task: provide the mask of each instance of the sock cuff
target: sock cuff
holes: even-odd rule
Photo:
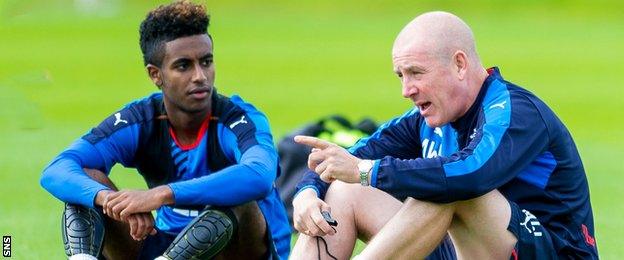
[[[86,254],[76,254],[69,257],[68,260],[99,260],[94,256]]]

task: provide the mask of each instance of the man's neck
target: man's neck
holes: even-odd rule
[[[466,115],[470,109],[474,105],[483,85],[483,84],[489,75],[484,67],[483,69],[478,71],[479,72],[474,72],[473,76],[469,77],[468,80],[469,87],[466,94],[467,98],[466,99],[466,103],[464,104],[459,117],[450,122],[455,122]]]
[[[170,108],[174,106],[165,104],[165,109],[167,113],[167,118],[178,141],[183,145],[189,145],[195,142],[202,124],[207,118],[209,115],[211,108],[210,106],[204,111],[193,113],[186,112],[179,109]]]

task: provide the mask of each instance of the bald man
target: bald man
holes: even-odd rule
[[[555,259],[560,258],[589,259],[598,257],[593,227],[593,219],[586,176],[579,155],[569,132],[548,106],[530,92],[503,79],[498,68],[485,69],[478,58],[471,29],[457,16],[444,12],[430,12],[418,16],[403,29],[395,40],[392,52],[394,70],[402,84],[402,95],[414,102],[415,108],[385,124],[374,134],[347,150],[328,142],[311,137],[299,136],[294,139],[313,148],[308,161],[309,171],[298,186],[298,192],[293,200],[295,228],[301,233],[291,255],[293,259],[346,259],[351,256],[356,239],[360,238],[368,244],[358,257],[362,259],[506,259]],[[322,211],[330,212],[339,225],[333,227],[323,218]]]

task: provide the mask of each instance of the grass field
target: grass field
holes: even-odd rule
[[[545,100],[567,125],[575,138],[586,168],[590,185],[599,251],[603,259],[619,259],[624,253],[620,239],[624,232],[624,204],[616,198],[624,197],[623,181],[624,165],[624,124],[619,123],[624,116],[624,64],[624,3],[620,1],[469,1],[355,1],[223,1],[207,2],[213,18],[210,30],[214,38],[217,72],[216,84],[222,94],[238,93],[268,114],[276,139],[303,123],[329,113],[342,113],[355,120],[367,115],[379,120],[386,120],[405,111],[411,104],[400,97],[400,84],[391,71],[390,49],[395,36],[402,27],[418,13],[431,10],[449,10],[461,16],[474,29],[481,57],[485,65],[498,65],[507,79],[533,91]],[[0,156],[0,235],[12,235],[14,259],[60,259],[64,257],[60,236],[60,216],[62,204],[39,187],[40,172],[55,155],[105,117],[128,102],[157,90],[145,75],[138,44],[138,24],[154,3],[115,0],[37,1],[2,0],[0,4]],[[111,176],[124,187],[145,187],[134,171],[116,167]]]

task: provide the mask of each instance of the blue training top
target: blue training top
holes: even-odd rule
[[[97,192],[109,188],[91,179],[82,168],[98,169],[108,174],[116,162],[127,167],[137,168],[151,188],[160,185],[168,185],[174,193],[175,205],[160,207],[157,211],[156,225],[159,230],[173,234],[179,233],[197,214],[197,210],[207,205],[222,206],[233,206],[256,200],[263,214],[280,258],[287,260],[290,248],[290,228],[284,206],[273,183],[279,173],[277,156],[267,118],[259,111],[236,95],[229,98],[219,95],[213,89],[212,118],[205,121],[195,144],[186,147],[177,144],[175,137],[169,128],[167,120],[163,120],[164,107],[162,103],[162,93],[157,93],[129,104],[103,121],[100,125],[75,142],[52,161],[43,172],[40,184],[53,195],[64,202],[93,207]]]
[[[530,92],[503,79],[497,68],[491,68],[475,102],[466,114],[455,122],[436,128],[427,127],[424,119],[415,108],[383,125],[371,136],[361,140],[348,150],[356,157],[375,160],[371,175],[371,185],[392,195],[401,201],[408,197],[428,201],[444,203],[475,198],[496,189],[508,199],[533,213],[551,234],[557,254],[562,257],[584,258],[597,258],[598,254],[594,238],[594,226],[588,186],[582,162],[570,133],[549,107]],[[309,170],[298,185],[298,191],[312,187],[322,199],[329,185],[320,180],[319,176]]]

